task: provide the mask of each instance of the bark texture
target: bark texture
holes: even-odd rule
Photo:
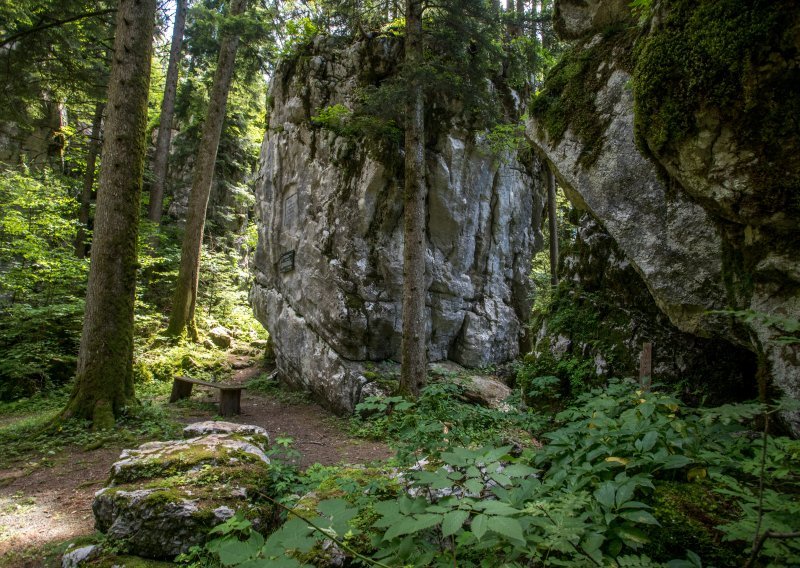
[[[185,327],[192,339],[197,340],[197,334],[194,318],[196,305],[202,240],[206,215],[219,142],[222,130],[229,90],[233,75],[235,58],[239,41],[238,35],[232,34],[223,38],[206,119],[196,162],[188,206],[185,233],[182,246],[181,261],[167,334],[178,337]],[[246,9],[248,0],[233,0],[229,14],[235,16],[242,14]]]
[[[108,108],[95,220],[94,238],[83,329],[78,360],[76,386],[63,416],[90,419],[95,428],[111,427],[115,417],[134,397],[132,370],[134,301],[136,276],[138,219],[144,159],[151,55],[156,5],[156,0],[119,0],[108,98]]]
[[[97,157],[101,148],[101,135],[102,119],[106,104],[99,101],[96,105],[91,130],[87,156],[85,176],[80,198],[79,225],[75,243],[75,253],[78,258],[85,258],[87,250],[86,239],[91,207],[92,192],[94,184]]]
[[[424,129],[424,103],[422,86],[420,82],[419,71],[423,63],[422,4],[420,0],[406,0],[406,23],[405,66],[411,78],[409,99],[407,104],[405,132],[404,248],[403,323],[401,362],[401,389],[407,393],[416,396],[425,383],[427,366],[425,301],[426,297],[425,257],[426,245],[425,223],[426,219],[425,203],[426,199]]]
[[[164,95],[162,101],[159,127],[153,164],[153,182],[150,192],[148,219],[159,224],[162,215],[163,203],[174,112],[182,44],[186,18],[187,0],[177,0],[176,11]]]

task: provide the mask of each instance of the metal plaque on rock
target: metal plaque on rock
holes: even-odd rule
[[[294,270],[295,251],[294,250],[283,253],[279,258],[278,266],[281,273],[286,273]]]

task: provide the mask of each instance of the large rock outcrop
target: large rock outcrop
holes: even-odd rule
[[[269,438],[266,432],[260,427],[220,422],[204,422],[186,427],[184,440],[145,443],[136,449],[123,451],[118,461],[112,465],[108,486],[97,492],[92,506],[97,528],[115,542],[117,547],[137,555],[152,558],[171,558],[204,541],[208,530],[230,518],[238,511],[266,529],[274,520],[272,506],[265,502],[259,492],[270,492],[268,485],[270,461],[265,452]]]
[[[800,95],[797,91],[800,15],[792,3],[779,2],[764,11],[734,0],[654,4],[653,14],[637,29],[630,29],[630,10],[625,3],[604,3],[603,13],[590,10],[596,2],[560,0],[556,11],[564,37],[580,39],[550,75],[543,91],[534,102],[527,135],[554,169],[573,203],[596,218],[645,283],[657,305],[679,329],[695,335],[720,337],[751,350],[759,359],[762,394],[772,386],[784,394],[800,397],[800,345],[786,342],[787,329],[800,318],[800,183],[800,138],[796,118]],[[800,415],[785,416],[796,433],[800,432]],[[739,318],[709,312],[716,310],[741,312]]]
[[[308,51],[279,68],[272,82],[270,124],[262,149],[262,161],[257,183],[257,206],[261,221],[256,259],[256,280],[250,296],[254,311],[273,337],[277,367],[283,380],[313,392],[335,410],[348,411],[359,401],[368,382],[363,373],[363,362],[398,359],[401,334],[402,250],[402,156],[399,144],[382,145],[315,125],[311,119],[322,110],[352,108],[361,88],[378,84],[395,72],[402,48],[395,38],[380,36],[341,47],[332,39],[318,38]],[[497,156],[464,123],[446,117],[430,125],[427,146],[428,214],[428,350],[431,361],[450,359],[466,366],[483,366],[516,357],[530,308],[528,276],[531,256],[542,241],[539,230],[543,205],[541,171],[538,159],[522,161],[515,155]]]

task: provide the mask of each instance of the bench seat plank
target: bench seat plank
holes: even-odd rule
[[[175,379],[183,382],[195,384],[215,388],[222,390],[242,390],[247,387],[240,385],[230,385],[217,383],[213,383],[197,379],[193,379],[188,377],[175,377]]]

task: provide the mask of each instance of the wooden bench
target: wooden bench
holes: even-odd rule
[[[193,384],[219,389],[220,393],[220,410],[219,414],[222,416],[231,416],[235,414],[240,414],[240,400],[241,392],[245,387],[237,385],[230,385],[208,382],[181,376],[174,377],[174,379],[172,391],[169,402],[173,403],[181,399],[189,397],[192,392]]]

